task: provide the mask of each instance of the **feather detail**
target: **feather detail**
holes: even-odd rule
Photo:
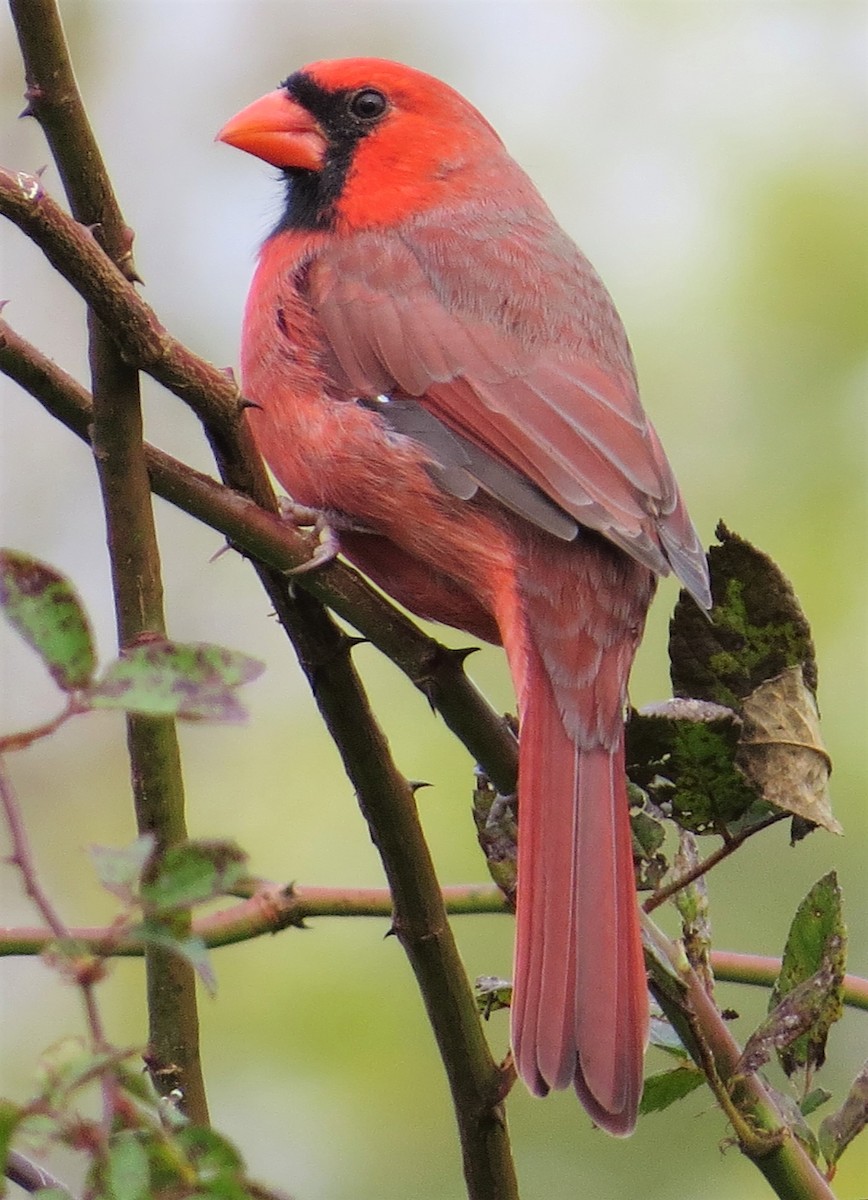
[[[518,892],[512,1023],[512,1040],[517,1071],[537,1096],[572,1085],[594,1122],[621,1137],[633,1131],[642,1086],[643,1060],[648,1024],[648,997],[639,931],[621,737],[615,746],[584,749],[566,734],[541,657],[532,652],[528,661],[526,702],[522,709],[519,829]]]

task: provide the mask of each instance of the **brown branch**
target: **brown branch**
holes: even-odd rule
[[[677,944],[664,936],[646,915],[642,924],[650,949],[646,953],[652,991],[693,1059],[704,1073],[721,1106],[731,1121],[740,1147],[764,1176],[781,1200],[835,1200],[828,1184],[790,1131],[759,1076],[738,1074],[741,1050],[699,978],[686,961]]]
[[[294,581],[337,613],[398,666],[434,706],[503,795],[515,790],[517,742],[502,717],[492,710],[464,672],[462,656],[437,643],[344,563],[334,562]],[[309,543],[295,529],[241,495],[148,444],[144,446],[153,491],[224,535],[234,546],[276,570],[286,570],[309,558]],[[84,441],[88,441],[92,410],[88,391],[0,319],[0,368]],[[226,376],[215,371],[220,388],[231,387]],[[0,171],[0,210],[3,204],[2,177]],[[209,365],[198,361],[204,371],[214,371]]]
[[[351,643],[313,599],[301,592],[294,605],[287,605],[280,594],[271,592],[280,620],[289,633],[324,720],[338,748],[386,873],[393,902],[392,926],[413,967],[449,1082],[459,1131],[468,1195],[475,1200],[509,1200],[518,1195],[502,1102],[506,1088],[503,1074],[491,1057],[474,998],[449,925],[431,856],[419,821],[413,790],[394,764],[387,741],[371,711],[350,658]]]
[[[140,386],[137,368],[124,359],[116,342],[95,309],[88,308],[89,353],[93,398],[91,438],[105,515],[119,646],[125,648],[143,636],[166,635],[160,558],[143,446]],[[11,7],[25,67],[29,110],[40,123],[58,167],[74,218],[93,231],[121,277],[135,277],[131,254],[132,232],[126,227],[76,83],[55,0],[12,0]],[[195,973],[191,965],[165,948],[152,945],[146,954],[150,1062],[177,1068],[172,1084],[180,1089],[184,1111],[198,1124],[207,1124],[208,1112],[200,1058]],[[139,833],[153,833],[160,852],[187,839],[183,782],[175,721],[129,713],[126,719],[132,790]],[[176,916],[179,935],[190,922],[190,913]],[[159,1084],[164,1078],[158,1069],[151,1074]]]
[[[754,824],[727,838],[724,844],[690,869],[662,887],[655,890],[644,902],[642,906],[645,913],[649,914],[678,892],[705,874],[727,858],[747,840],[755,834],[781,821],[792,817],[791,813],[780,811],[771,814]]]
[[[9,831],[12,850],[10,861],[20,872],[26,893],[31,899],[49,928],[47,939],[68,939],[70,935],[65,923],[40,884],[16,795],[2,758],[0,758],[0,802]]]

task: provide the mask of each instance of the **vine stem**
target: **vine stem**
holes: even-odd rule
[[[263,882],[248,890],[240,902],[195,920],[192,928],[210,950],[233,945],[293,927],[302,928],[307,920],[325,917],[356,917],[391,918],[392,900],[387,888],[298,887]],[[781,958],[721,950],[711,950],[711,962],[716,980],[751,986],[772,987],[781,970]],[[451,916],[512,913],[499,888],[486,884],[444,886],[442,894],[445,911]],[[70,930],[72,936],[97,951],[133,958],[142,954],[141,946],[125,927],[120,933],[112,927],[77,927]],[[0,929],[0,957],[40,954],[52,936],[49,930],[32,927]],[[868,1012],[868,979],[849,973],[842,980],[842,1000],[849,1007]]]

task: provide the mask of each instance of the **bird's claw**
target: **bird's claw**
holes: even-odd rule
[[[327,512],[298,504],[284,497],[280,502],[280,517],[298,528],[310,528],[316,539],[316,543],[310,556],[307,560],[285,571],[285,575],[292,576],[306,573],[328,564],[336,558],[340,550],[339,538]]]

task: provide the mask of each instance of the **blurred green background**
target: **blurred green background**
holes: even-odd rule
[[[817,833],[793,850],[779,826],[711,876],[715,937],[721,947],[778,954],[795,904],[825,870],[838,868],[850,917],[851,971],[868,974],[866,854],[866,472],[868,124],[865,3],[762,3],[328,2],[324,0],[70,0],[62,5],[79,79],[135,242],[145,295],[174,334],[220,365],[236,364],[240,314],[256,248],[280,208],[273,170],[213,142],[214,133],[234,111],[310,60],[362,53],[400,59],[445,78],[484,111],[608,282],[633,340],[645,397],[702,534],[709,541],[718,517],[772,555],[792,580],[816,633],[825,734],[835,762],[834,800],[845,838]],[[217,954],[218,999],[202,998],[205,1061],[215,1122],[242,1147],[253,1172],[306,1200],[456,1200],[464,1194],[448,1094],[408,967],[384,920],[332,920]],[[210,561],[219,539],[158,501],[170,625],[175,637],[219,641],[267,659],[268,675],[246,691],[252,718],[245,729],[182,729],[192,833],[237,838],[262,876],[319,885],[379,885],[382,875],[349,786],[252,572],[233,554]],[[523,1198],[750,1200],[769,1190],[738,1152],[720,1153],[727,1129],[706,1092],[643,1122],[626,1144],[596,1134],[571,1095],[535,1102],[518,1086],[508,1105]],[[2,542],[40,555],[74,577],[93,615],[103,656],[113,654],[113,621],[98,493],[87,451],[3,379],[0,447]],[[133,837],[121,722],[109,715],[78,721],[11,764],[47,886],[74,924],[105,920],[113,907],[94,884],[85,847]],[[418,801],[444,883],[485,878],[468,812],[472,765],[406,681],[368,646],[354,652],[403,771],[434,783]],[[83,307],[16,230],[0,226],[0,289],[9,322],[84,380]],[[76,998],[35,961],[2,963],[2,1091],[26,1096],[39,1049],[81,1026]],[[49,159],[36,122],[16,120],[24,83],[6,6],[0,15],[0,163],[32,171]],[[20,728],[52,714],[59,702],[37,662],[2,628],[2,729]],[[148,437],[205,470],[211,463],[195,422],[175,399],[147,386]],[[510,974],[511,922],[505,918],[462,918],[455,922],[469,974]],[[632,681],[637,705],[668,694],[664,631],[675,588],[663,586]],[[139,966],[124,963],[104,990],[110,1035],[121,1043],[143,1039]],[[840,1097],[866,1055],[866,1015],[849,1013],[833,1031],[822,1081]],[[471,659],[472,673],[500,708],[513,704],[500,655],[489,649]],[[868,1138],[844,1155],[836,1184],[841,1198],[865,1197]],[[743,1038],[765,1006],[763,993],[721,986]],[[3,924],[33,922],[13,870],[1,869]],[[490,1022],[496,1049],[506,1048],[506,1019]],[[60,193],[51,166],[44,183]]]

